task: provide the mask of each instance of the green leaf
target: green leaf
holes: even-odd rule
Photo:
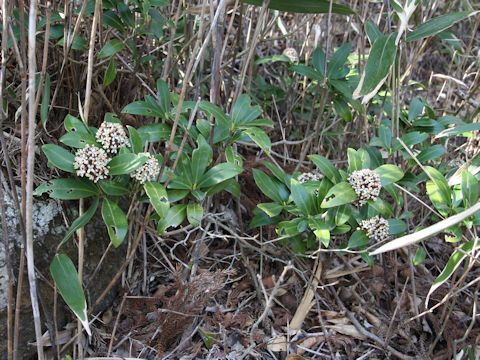
[[[126,113],[134,115],[140,115],[145,116],[158,117],[162,118],[165,114],[164,113],[156,102],[147,96],[146,99],[150,99],[150,101],[144,100],[146,101],[136,101],[131,103],[127,105],[122,109],[122,113]]]
[[[101,211],[103,220],[107,228],[110,239],[114,247],[119,247],[124,240],[127,234],[128,228],[128,222],[127,218],[125,214],[119,206],[115,203],[108,199],[104,199]]]
[[[379,29],[375,23],[370,20],[368,20],[365,24],[365,31],[368,37],[371,44],[373,44],[379,37],[383,36],[383,34]]]
[[[352,234],[349,239],[348,244],[348,249],[357,249],[365,247],[369,243],[369,239],[365,232],[362,230],[357,230],[352,233]]]
[[[270,0],[268,7],[271,9],[290,12],[303,13],[328,13],[330,6],[330,0],[298,0],[294,1],[288,0]],[[353,14],[354,12],[350,7],[334,3],[332,5],[332,12],[339,14]],[[260,6],[263,4],[263,0],[242,0],[244,3]]]
[[[342,180],[341,176],[339,172],[329,160],[324,157],[320,155],[309,155],[308,157],[317,167],[324,176],[331,181],[331,182],[336,183],[340,182]]]
[[[362,169],[362,160],[360,156],[357,151],[351,148],[348,148],[347,150],[348,164],[348,168],[349,172],[357,171]]]
[[[424,163],[438,158],[444,155],[446,151],[444,147],[443,146],[439,144],[435,144],[424,149],[417,155],[417,159],[420,163]]]
[[[304,65],[300,64],[298,64],[290,67],[291,70],[295,72],[312,80],[316,80],[319,81],[323,79],[323,75],[315,69],[311,67]]]
[[[115,79],[117,74],[116,63],[114,59],[111,59],[108,66],[104,76],[103,83],[104,86],[106,87],[110,85]]]
[[[79,149],[84,148],[87,144],[91,145],[95,145],[96,141],[95,136],[90,133],[85,132],[81,131],[74,131],[72,132],[68,132],[63,135],[59,140],[61,142],[66,145],[70,147]]]
[[[473,206],[477,202],[478,198],[478,179],[467,170],[465,169],[462,173],[461,188],[463,200],[463,203],[466,208]]]
[[[64,120],[64,126],[67,132],[71,132],[78,131],[84,133],[89,133],[89,129],[88,128],[83,121],[77,118],[70,115],[67,115]]]
[[[137,129],[138,132],[142,138],[143,141],[156,142],[169,139],[171,131],[171,127],[166,124],[155,123],[151,124],[144,125]]]
[[[403,178],[404,174],[402,170],[397,166],[392,164],[385,164],[375,169],[375,171],[379,174],[381,181],[382,186],[386,186],[393,183],[397,182]]]
[[[121,196],[127,194],[129,191],[129,189],[118,182],[112,180],[108,180],[102,179],[103,180],[99,180],[98,184],[103,192],[108,195],[113,196]]]
[[[258,118],[262,114],[262,110],[259,105],[251,106],[251,98],[247,95],[242,93],[238,98],[233,106],[231,116],[233,123],[237,126],[248,124],[252,121]]]
[[[59,245],[59,247],[63,245],[76,231],[82,228],[91,220],[95,213],[98,207],[99,199],[97,196],[93,201],[89,208],[83,214],[73,221]]]
[[[110,57],[123,50],[124,49],[124,45],[120,40],[116,39],[111,39],[113,40],[110,40],[104,45],[100,51],[97,56],[101,59],[105,58]]]
[[[125,154],[120,154],[114,157],[108,164],[109,170],[109,174],[113,176],[118,175],[129,174],[145,164],[148,159],[148,156],[142,154],[124,153]]]
[[[357,199],[357,196],[351,185],[347,182],[340,182],[332,187],[328,192],[324,200],[321,205],[322,208],[329,208],[343,205],[348,204],[352,202]]]
[[[189,203],[187,207],[187,219],[188,221],[191,225],[196,227],[196,226],[200,225],[201,221],[203,217],[203,208],[200,204],[196,203]]]
[[[198,147],[192,152],[192,158],[190,163],[192,178],[192,183],[197,184],[201,178],[204,174],[208,166],[212,160],[213,154],[212,149],[203,136],[199,135],[197,139],[198,143]]]
[[[44,128],[45,128],[47,120],[49,104],[50,104],[51,84],[50,74],[46,73],[45,78],[44,87],[41,105],[40,110],[40,114],[41,122]]]
[[[164,114],[168,114],[170,111],[171,104],[171,100],[170,93],[168,85],[164,80],[158,79],[157,82],[157,90],[159,99],[158,103],[160,108],[163,112]]]
[[[328,77],[335,79],[342,77],[341,74],[344,67],[346,61],[352,49],[352,43],[345,43],[339,47],[334,53],[328,64]]]
[[[275,179],[272,178],[260,170],[257,169],[253,169],[254,180],[259,189],[269,198],[274,201],[278,203],[282,203],[287,201],[290,194],[286,186]]]
[[[56,254],[50,265],[50,273],[60,294],[69,308],[71,309],[81,322],[90,337],[91,333],[87,316],[87,306],[85,296],[79,280],[78,274],[73,263],[67,255],[63,254]]]
[[[152,205],[156,212],[160,217],[160,218],[164,218],[167,214],[168,210],[170,206],[168,196],[166,191],[164,187],[160,183],[154,182],[145,182],[144,187],[145,191]]]
[[[187,205],[175,205],[169,209],[165,218],[159,220],[157,227],[157,233],[162,236],[169,227],[176,227],[180,225],[184,220],[186,215],[186,211]]]
[[[395,41],[397,34],[393,33],[387,36],[382,36],[377,39],[373,45],[368,58],[362,78],[357,89],[362,89],[357,93],[361,96],[373,93],[374,91],[378,91],[377,87],[382,84],[389,72],[391,67],[395,60],[396,54],[396,46]]]
[[[416,266],[420,265],[420,264],[424,263],[426,257],[426,253],[425,249],[421,246],[419,246],[416,251],[414,258],[412,260],[413,265]]]
[[[198,185],[198,189],[207,188],[213,186],[228,179],[232,178],[241,173],[243,169],[236,165],[229,163],[222,163],[215,166],[206,172],[202,177]]]
[[[325,70],[326,56],[322,48],[318,47],[313,51],[312,58],[312,64],[317,71],[318,71],[321,76],[321,78],[323,78],[325,74]]]
[[[63,179],[55,179],[51,180],[47,183],[40,185],[35,191],[34,195],[38,196],[45,192],[49,192],[50,197],[61,200],[76,200],[89,197],[96,196],[98,195],[98,188],[90,181],[83,179],[72,179],[67,178]]]
[[[431,201],[437,210],[443,215],[447,215],[449,209],[451,205],[451,197],[452,193],[447,181],[444,177],[439,171],[434,168],[428,166],[424,168],[433,180],[427,181],[426,185],[427,193]]]
[[[423,38],[435,35],[447,29],[456,23],[474,14],[478,13],[478,11],[474,12],[465,11],[461,12],[457,12],[439,16],[432,19],[416,27],[414,30],[407,34],[406,38],[407,42],[423,39]]]
[[[480,241],[471,240],[464,244],[457,250],[451,255],[445,267],[438,277],[436,278],[427,295],[425,302],[427,308],[428,306],[428,302],[431,295],[444,283],[452,276],[455,271],[461,264],[466,257],[471,256],[471,254],[474,249],[475,244],[475,250],[480,247]]]
[[[271,141],[266,132],[259,128],[255,127],[251,127],[243,131],[243,133],[250,137],[261,149],[267,153],[271,152],[270,151],[271,145]]]
[[[480,123],[476,122],[475,123],[471,123],[460,125],[454,127],[448,128],[442,131],[435,136],[435,138],[440,138],[444,137],[457,136],[465,134],[466,135],[474,131],[479,131],[480,129]]]
[[[426,133],[417,131],[413,131],[405,134],[401,136],[401,139],[407,146],[412,147],[417,144],[419,144],[428,139],[429,135]],[[394,146],[394,150],[401,150],[404,148],[398,140],[395,140]]]
[[[144,146],[142,138],[140,134],[135,128],[131,126],[127,126],[127,127],[129,134],[130,141],[132,148],[133,153],[137,154],[142,152],[144,148]]]
[[[283,206],[277,203],[261,203],[257,205],[259,209],[260,209],[264,212],[270,217],[275,217],[279,215],[283,209]]]
[[[392,235],[397,235],[405,232],[407,229],[405,222],[401,220],[397,219],[390,219],[388,220],[389,226],[389,233]]]
[[[295,204],[300,210],[303,214],[308,215],[313,214],[314,209],[314,205],[313,198],[306,190],[301,183],[294,179],[291,179],[291,195],[293,200]]]
[[[310,228],[313,232],[316,237],[321,243],[325,248],[328,248],[330,241],[331,233],[330,235],[330,230],[329,225],[324,222],[313,218],[309,220],[309,226]]]
[[[71,153],[65,149],[57,145],[51,144],[47,144],[42,146],[42,150],[46,156],[50,164],[64,171],[71,173],[75,173],[75,170],[73,164],[75,160],[75,156]]]

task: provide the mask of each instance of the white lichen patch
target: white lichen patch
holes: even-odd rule
[[[33,230],[34,240],[39,241],[49,233],[51,224],[60,211],[59,205],[52,199],[47,201],[39,201],[34,203],[32,210]],[[19,245],[21,240],[20,221],[14,202],[10,194],[4,191],[4,198],[8,237],[10,252],[14,251],[15,246]],[[6,264],[6,251],[3,240],[3,230],[0,223],[0,236],[2,236],[2,241],[0,241],[0,310],[4,309],[7,305],[7,286],[8,276]],[[17,189],[18,198],[20,198],[20,190]]]

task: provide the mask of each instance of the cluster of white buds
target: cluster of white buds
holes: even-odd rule
[[[390,236],[389,224],[387,220],[377,215],[371,218],[366,220],[362,220],[360,227],[361,230],[365,231],[369,239],[377,242],[381,241],[388,240]]]
[[[101,143],[104,149],[108,152],[112,154],[116,154],[120,148],[124,146],[129,147],[130,143],[126,133],[122,125],[118,123],[103,122],[100,126],[96,134],[96,140]]]
[[[109,171],[107,165],[111,159],[109,158],[107,154],[104,150],[93,145],[86,145],[84,148],[80,149],[76,152],[73,166],[76,171],[77,176],[81,177],[85,177],[91,180],[96,183],[99,180],[107,178]]]
[[[299,61],[299,57],[298,53],[295,48],[291,48],[285,48],[282,54],[287,57],[288,57],[291,62],[297,62]]]
[[[355,171],[348,177],[348,181],[353,188],[358,197],[358,204],[361,206],[365,204],[369,200],[376,200],[380,193],[381,187],[381,181],[380,177],[378,173],[372,170],[368,169],[364,169]]]
[[[302,174],[298,176],[297,181],[300,183],[305,183],[309,181],[319,181],[323,179],[323,174],[316,170],[315,170],[311,172],[302,173]]]
[[[143,184],[148,181],[154,181],[158,177],[160,170],[160,166],[158,161],[155,157],[148,153],[149,158],[145,164],[136,170],[132,174],[131,172],[131,177]]]

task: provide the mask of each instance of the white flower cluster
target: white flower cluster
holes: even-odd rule
[[[143,184],[148,181],[154,181],[158,177],[160,170],[160,166],[157,159],[153,156],[147,153],[149,156],[149,158],[145,164],[136,170],[132,174],[131,172],[131,177]]]
[[[358,197],[358,204],[361,206],[365,204],[369,200],[376,200],[380,193],[381,187],[381,182],[379,174],[372,170],[368,169],[361,169],[363,170],[354,171],[348,178],[349,183],[353,188]]]
[[[361,221],[360,228],[365,231],[369,239],[377,242],[382,241],[389,239],[390,235],[389,224],[387,220],[377,215],[369,219]]]
[[[107,165],[111,159],[107,155],[106,151],[93,145],[88,144],[83,148],[78,150],[75,155],[74,166],[77,176],[85,177],[91,180],[96,183],[99,180],[107,178],[109,171]]]
[[[103,122],[100,126],[96,134],[96,140],[101,143],[104,149],[108,152],[112,154],[117,154],[119,149],[124,146],[129,147],[130,143],[126,133],[122,125],[118,123]]]
[[[297,181],[300,183],[305,183],[309,181],[319,181],[323,179],[323,174],[316,170],[315,170],[311,172],[302,173],[302,174],[298,176]]]

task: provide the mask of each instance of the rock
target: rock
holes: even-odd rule
[[[46,324],[52,321],[53,317],[54,291],[52,287],[53,282],[49,272],[49,265],[54,256],[67,228],[63,222],[62,210],[55,200],[35,201],[33,210],[35,265],[40,274],[38,283],[43,332],[47,330]],[[116,249],[112,247],[102,263],[99,271],[91,278],[109,243],[108,233],[98,212],[86,227],[86,239],[84,273],[84,286],[88,304],[93,303],[109,283],[125,259],[126,246],[122,246]],[[36,348],[28,344],[35,341],[35,337],[28,286],[28,280],[25,268],[24,283],[21,311],[20,336],[18,351],[18,359],[36,359]],[[4,246],[0,246],[0,353],[6,354],[7,338],[6,313],[7,297],[7,277]],[[11,255],[14,262],[14,274],[18,274],[19,247],[21,239],[19,228],[19,221],[12,201],[9,197],[5,198]],[[69,322],[75,321],[74,316],[59,296],[57,303],[57,324],[59,332]],[[59,251],[68,255],[76,265],[77,262],[77,245],[75,239],[70,239],[63,245]],[[109,306],[115,297],[116,293],[115,287],[95,312],[103,311]],[[64,212],[71,214],[70,223],[77,217],[77,202],[69,202]]]

